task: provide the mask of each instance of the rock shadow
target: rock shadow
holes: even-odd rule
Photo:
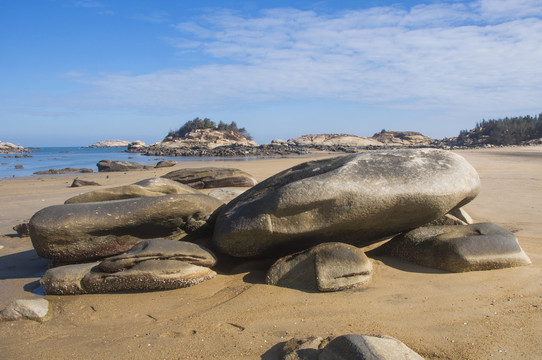
[[[37,277],[41,277],[48,268],[49,260],[42,258],[37,255],[36,251],[32,249],[33,250],[28,250],[3,256],[0,257],[0,279],[17,279]]]
[[[273,346],[268,350],[261,356],[261,360],[280,360],[281,358],[282,351],[286,342],[280,342]]]

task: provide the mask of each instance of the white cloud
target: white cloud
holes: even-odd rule
[[[271,9],[263,11],[256,18],[225,11],[175,26],[183,37],[169,41],[176,47],[205,56],[211,65],[175,69],[139,75],[115,74],[86,77],[83,81],[96,87],[94,97],[105,99],[112,106],[161,107],[189,109],[238,103],[282,99],[325,98],[416,109],[465,107],[488,108],[533,108],[539,106],[542,95],[542,68],[539,64],[542,54],[542,19],[524,14],[540,14],[539,1],[517,1],[516,11],[509,6],[509,1],[483,0],[475,3],[446,3],[416,6],[408,10],[392,7],[380,7],[325,15],[293,9]],[[501,12],[509,14],[505,20],[500,17]]]

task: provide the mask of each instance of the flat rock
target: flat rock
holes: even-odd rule
[[[98,183],[93,181],[84,180],[76,178],[77,179],[74,179],[70,187],[75,187],[92,186],[100,186],[102,185]]]
[[[143,165],[139,163],[135,162],[125,161],[121,161],[103,160],[97,163],[98,171],[101,172],[119,172],[124,171],[139,170],[143,169]]]
[[[471,225],[459,226],[449,225],[439,226],[421,227],[395,237],[383,246],[387,253],[427,267],[440,269],[455,272],[461,272],[494,269],[528,265],[531,261],[521,248],[514,234],[499,226],[491,223],[480,223]]]
[[[199,193],[198,191],[186,185],[181,184],[172,180],[161,178],[155,178],[151,179],[146,179],[131,185],[127,185],[104,189],[97,190],[75,196],[66,200],[65,204],[96,202],[127,199],[141,197],[146,197],[161,196],[171,194],[190,194]]]
[[[0,320],[7,321],[11,321],[25,319],[39,321],[45,321],[51,318],[49,302],[45,299],[41,298],[39,299],[22,299],[16,300],[11,303],[4,309],[0,313]]]
[[[423,360],[423,358],[404,344],[398,340],[389,336],[382,335],[376,336],[350,334],[337,337],[326,345],[318,359],[323,360],[388,360],[393,359],[416,360]]]
[[[223,188],[219,188],[221,189],[216,189],[209,192],[208,195],[216,198],[226,203],[230,202],[232,200],[244,192],[244,190],[237,189]]]
[[[159,161],[156,165],[155,168],[172,167],[178,164],[176,161],[170,160],[161,160],[163,161]]]
[[[160,237],[178,240],[187,236],[193,237],[206,236],[211,229],[207,222],[215,210],[223,204],[219,200],[202,194],[165,195],[167,196],[145,197],[123,200],[49,206],[37,212],[29,221],[31,240],[39,256],[63,262],[86,262],[122,253],[143,240]]]
[[[91,173],[95,172],[91,169],[87,168],[65,168],[61,169],[51,169],[43,171],[37,171],[32,174],[39,175],[57,175],[61,174],[78,173]]]
[[[216,224],[213,243],[219,250],[232,256],[243,257],[269,255],[273,253],[286,254],[313,246],[319,243],[338,241],[361,245],[368,245],[388,236],[426,224],[471,201],[479,193],[480,181],[474,168],[463,157],[448,151],[429,149],[400,149],[402,150],[372,151],[304,163],[273,176],[246,191],[225,206],[219,214]]]
[[[139,243],[127,252],[104,260],[98,267],[101,271],[108,272],[118,272],[131,268],[140,262],[152,260],[175,260],[200,266],[211,267],[216,264],[216,257],[207,249],[199,245],[193,243],[182,241],[177,241],[166,239],[149,239]]]
[[[95,267],[101,263],[99,262],[93,262],[91,263],[87,263],[67,265],[51,268],[47,270],[40,280],[41,285],[46,295],[67,295],[86,294],[87,292],[83,287],[81,283],[82,279]]]
[[[206,188],[237,187],[253,187],[257,182],[257,180],[249,174],[238,169],[232,168],[217,168],[210,167],[206,168],[182,169],[173,171],[168,174],[161,176],[190,186],[197,189]]]
[[[312,249],[284,257],[275,262],[268,271],[265,283],[289,288],[326,291],[337,291],[366,285],[370,280],[372,273],[372,264],[365,254],[358,248],[352,245],[341,243],[325,243],[316,246]]]

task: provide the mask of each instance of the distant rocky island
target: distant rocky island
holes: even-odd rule
[[[21,146],[20,146],[7,142],[1,142],[0,140],[0,153],[4,154],[11,153],[27,153],[31,151]]]
[[[131,143],[132,142],[121,140],[106,140],[98,142],[97,142],[85,148],[124,148],[128,147]]]

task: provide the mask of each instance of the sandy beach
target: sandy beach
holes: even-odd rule
[[[373,257],[374,275],[368,287],[332,293],[314,293],[265,285],[264,280],[268,264],[241,260],[218,269],[218,277],[193,287],[159,292],[66,296],[45,296],[52,303],[53,319],[42,323],[27,320],[0,323],[0,359],[277,359],[283,343],[293,337],[353,334],[383,334],[393,336],[427,359],[541,359],[542,353],[542,146],[455,151],[476,167],[482,182],[482,189],[477,198],[465,207],[475,222],[493,222],[514,232],[524,250],[532,261],[532,265],[507,269],[461,273],[452,273],[426,268],[389,257]],[[180,164],[176,167],[121,173],[101,173],[0,179],[0,273],[0,309],[15,299],[39,297],[39,277],[47,267],[47,261],[36,256],[29,238],[19,238],[12,229],[14,225],[28,220],[37,211],[47,206],[59,204],[77,194],[97,189],[93,187],[69,188],[75,177],[100,183],[105,187],[129,184],[183,167],[235,167],[250,173],[260,181],[284,169],[314,158],[337,156],[323,154],[308,157],[238,161],[206,161]]]

